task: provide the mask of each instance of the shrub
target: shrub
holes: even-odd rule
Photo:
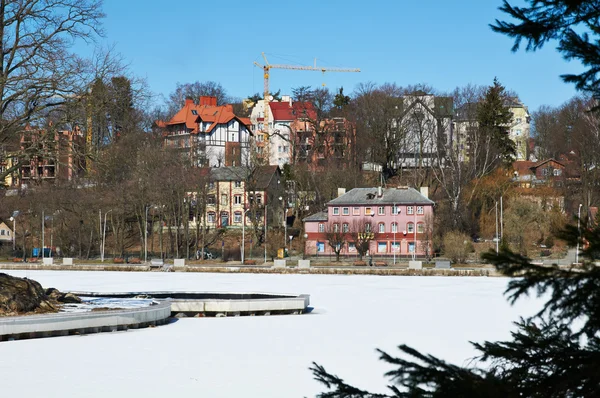
[[[474,250],[469,235],[456,231],[452,231],[447,233],[443,238],[444,255],[449,258],[452,262],[457,263],[461,263],[465,261],[470,253]]]

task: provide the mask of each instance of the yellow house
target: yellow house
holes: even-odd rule
[[[12,230],[4,221],[0,220],[0,244],[5,245],[3,244],[12,243],[13,239],[13,232]]]
[[[512,114],[512,119],[509,128],[509,135],[511,139],[515,144],[516,154],[516,160],[527,160],[527,141],[530,135],[530,120],[531,118],[527,107],[517,98],[510,98],[504,103],[509,109]]]
[[[280,224],[284,217],[282,196],[283,185],[281,181],[281,172],[278,166],[263,166],[253,169],[246,167],[222,167],[209,169],[209,179],[206,195],[206,209],[202,226],[210,228],[241,228],[250,224],[249,213],[244,223],[243,217],[247,210],[253,210],[256,220],[252,220],[259,225],[263,225],[263,216],[267,214],[269,226],[276,222]],[[193,220],[193,224],[197,221]]]

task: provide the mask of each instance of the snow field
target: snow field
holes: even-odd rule
[[[38,281],[45,287],[54,287],[60,290],[107,291],[216,291],[302,293],[310,294],[313,313],[306,315],[181,319],[167,326],[121,332],[0,343],[0,391],[2,396],[95,397],[311,397],[324,390],[313,378],[308,368],[313,361],[361,388],[383,392],[387,382],[382,374],[390,369],[379,360],[374,348],[381,348],[395,355],[398,345],[404,343],[457,364],[465,364],[476,354],[468,341],[506,339],[519,316],[531,315],[541,304],[535,299],[521,300],[514,307],[508,304],[503,295],[508,279],[479,277],[426,277],[173,273],[33,271],[1,271],[17,276],[27,276]]]

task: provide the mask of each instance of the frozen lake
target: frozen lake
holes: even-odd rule
[[[87,397],[298,397],[313,397],[324,388],[313,380],[308,368],[313,361],[361,388],[384,392],[386,381],[382,375],[388,368],[378,360],[375,348],[381,348],[395,355],[397,345],[404,343],[458,364],[465,364],[475,353],[468,341],[507,339],[513,323],[520,315],[531,315],[540,304],[535,300],[522,300],[512,307],[502,295],[509,279],[478,277],[421,277],[175,273],[26,271],[1,271],[17,276],[27,276],[38,281],[46,288],[108,292],[164,290],[187,291],[310,293],[313,312],[307,315],[288,316],[182,319],[165,326],[121,332],[6,342],[0,343],[0,389],[2,396]]]

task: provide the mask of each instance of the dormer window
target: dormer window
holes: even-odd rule
[[[191,110],[192,115],[198,116],[196,115],[198,115],[197,110]]]
[[[369,193],[366,195],[368,200],[371,200],[375,198],[375,194],[371,193]]]

